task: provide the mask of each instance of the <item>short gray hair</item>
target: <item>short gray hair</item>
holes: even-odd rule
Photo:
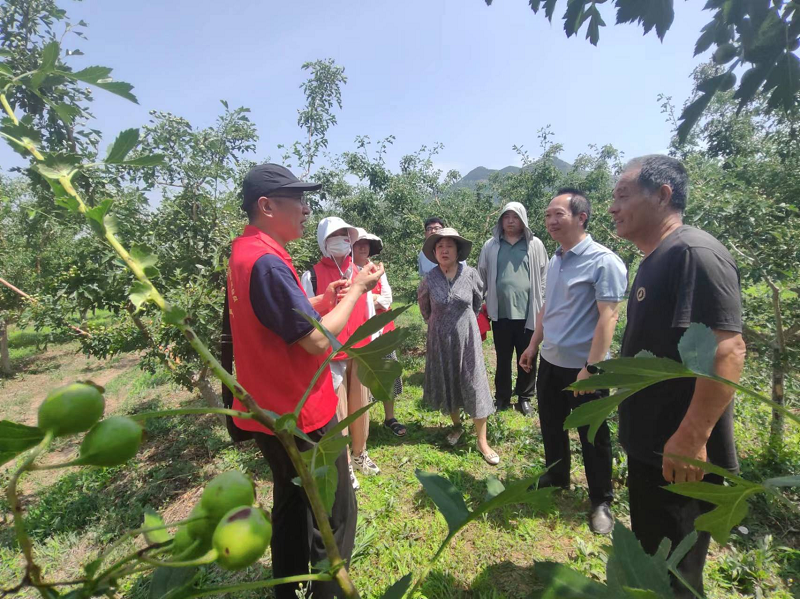
[[[680,160],[664,155],[653,154],[635,158],[627,163],[622,171],[627,171],[635,169],[640,169],[638,180],[639,185],[652,192],[656,191],[664,185],[668,185],[672,189],[671,206],[681,212],[685,211],[689,193],[689,178],[685,167]]]

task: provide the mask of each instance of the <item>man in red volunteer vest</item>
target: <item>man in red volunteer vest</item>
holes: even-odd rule
[[[228,276],[228,296],[237,378],[261,407],[279,414],[293,411],[331,347],[327,339],[298,314],[298,310],[318,320],[335,335],[344,330],[352,311],[364,295],[375,286],[384,271],[382,265],[362,270],[350,281],[334,281],[322,288],[323,293],[310,299],[305,293],[285,247],[288,242],[301,237],[310,211],[302,192],[321,189],[319,184],[300,182],[287,168],[274,164],[263,164],[252,168],[243,181],[243,207],[250,220],[242,235],[233,241]],[[326,559],[323,542],[314,522],[305,491],[291,482],[297,475],[283,446],[268,430],[252,420],[233,419],[238,428],[254,432],[255,440],[269,464],[273,476],[272,547],[273,576],[277,578],[307,573],[310,565]],[[330,522],[341,554],[348,562],[353,550],[357,513],[355,496],[349,480],[346,455],[343,450],[336,462],[338,484]],[[333,387],[330,371],[326,371],[315,384],[299,416],[298,427],[315,441],[336,424],[337,397]],[[319,582],[312,585],[313,597],[318,598],[340,596],[336,582]],[[277,598],[295,599],[297,585],[276,586]],[[312,447],[307,441],[295,439],[301,451]],[[240,402],[234,401],[234,409],[244,410]]]
[[[307,294],[313,296],[337,280],[349,281],[358,275],[352,261],[352,245],[358,238],[357,230],[339,217],[326,217],[319,222],[317,229],[317,239],[322,257],[311,269],[302,275],[301,282]],[[357,362],[342,353],[331,362],[331,369],[334,388],[338,396],[337,414],[340,420],[357,411],[369,402],[369,393],[357,376]],[[366,446],[369,430],[369,414],[364,414],[348,426],[352,458],[349,473],[352,487],[357,490],[360,486],[354,472],[354,466],[361,473],[367,475],[379,474],[380,470],[367,453]],[[370,317],[367,293],[359,298],[344,328],[337,339],[343,343]],[[369,337],[354,347],[361,347],[370,342]]]

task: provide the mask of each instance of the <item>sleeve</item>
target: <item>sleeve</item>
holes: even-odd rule
[[[481,286],[481,293],[485,293],[487,288],[487,280],[488,272],[487,274],[488,264],[487,249],[488,241],[481,250],[478,261],[477,271]]]
[[[481,277],[478,275],[477,271],[473,271],[473,277],[474,281],[473,288],[473,310],[476,314],[480,313],[483,302],[483,285]]]
[[[549,261],[546,249],[542,241],[537,238],[538,246],[540,275],[540,291],[543,302],[546,300],[546,284]]]
[[[418,261],[417,259],[418,265],[418,272],[420,277],[424,277],[425,273],[423,272],[422,257],[423,255],[421,251],[420,251],[418,255]]]
[[[689,248],[684,251],[681,261],[675,264],[677,279],[674,288],[676,293],[675,310],[673,314],[672,326],[678,328],[686,328],[693,322],[701,323],[713,329],[742,333],[742,317],[741,296],[738,270],[735,265],[709,248]]]
[[[299,314],[297,310],[317,320],[321,318],[319,314],[311,305],[307,297],[299,286],[291,269],[275,256],[267,255],[258,259],[253,268],[250,283],[250,301],[256,315],[262,325],[279,335],[286,343],[291,345],[312,332],[314,327]]]
[[[388,279],[385,273],[380,278],[381,293],[377,299],[378,305],[380,305],[383,310],[390,310],[393,300],[393,296],[391,288],[388,282]]]
[[[317,295],[314,291],[311,279],[311,271],[305,271],[301,277],[301,283],[305,292],[308,297],[313,297]]]
[[[597,301],[610,302],[620,302],[624,300],[625,293],[627,289],[627,270],[623,262],[619,257],[612,253],[608,253],[601,258],[594,274],[594,279],[595,297]]]
[[[431,313],[430,294],[428,283],[428,277],[426,276],[421,282],[418,288],[417,297],[421,315],[426,323],[430,317]]]

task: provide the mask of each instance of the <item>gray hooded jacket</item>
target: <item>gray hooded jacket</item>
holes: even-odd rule
[[[528,225],[528,220],[525,207],[519,202],[509,202],[503,207],[494,230],[493,236],[484,244],[478,262],[478,272],[482,280],[489,319],[493,321],[498,321],[497,272],[497,261],[502,233],[502,215],[509,211],[515,212],[520,218],[524,225],[524,234],[528,244],[527,249],[531,275],[531,293],[527,318],[525,328],[531,330],[535,328],[536,317],[544,304],[548,258],[546,250],[541,240],[534,235]]]

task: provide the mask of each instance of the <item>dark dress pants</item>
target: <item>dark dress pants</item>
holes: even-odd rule
[[[309,567],[326,559],[327,555],[306,494],[302,487],[295,485],[291,480],[298,475],[289,457],[279,440],[273,436],[259,433],[255,435],[255,441],[269,464],[273,478],[273,509],[272,513],[273,533],[271,544],[273,577],[279,578],[309,573]],[[338,475],[338,482],[330,522],[342,558],[348,563],[353,551],[357,518],[357,502],[350,480],[346,454],[344,449],[335,462]],[[325,599],[342,596],[340,587],[335,581],[313,582],[311,586],[315,599]],[[277,599],[296,599],[295,585],[281,585],[274,588]],[[325,426],[307,434],[312,440],[317,441],[339,421],[335,416]],[[304,440],[295,438],[300,452],[311,448],[311,444]]]
[[[500,319],[492,322],[493,337],[497,360],[495,379],[495,396],[499,403],[509,404],[512,396],[512,365],[517,363],[517,379],[514,394],[522,401],[530,401],[533,396],[535,388],[536,369],[535,362],[529,374],[518,366],[519,359],[529,344],[533,333],[530,329],[525,328],[525,320]],[[513,360],[516,351],[516,361]]]
[[[699,516],[713,508],[711,504],[667,491],[663,487],[669,484],[664,480],[661,468],[629,457],[628,474],[628,483],[631,523],[633,531],[647,553],[655,554],[662,539],[669,538],[673,550],[688,535],[694,530],[694,521]],[[678,569],[686,581],[703,595],[703,572],[710,541],[710,533],[698,531],[698,541],[679,564]],[[670,576],[676,599],[692,599],[694,596],[681,582]],[[706,474],[702,481],[722,485],[723,478],[714,474]]]
[[[563,368],[552,364],[540,356],[539,370],[537,382],[537,396],[541,430],[545,452],[546,464],[550,466],[549,477],[556,486],[568,486],[570,481],[571,457],[568,431],[563,430],[564,422],[572,410],[585,403],[606,395],[604,392],[574,396],[573,391],[564,389],[576,380],[580,369]],[[612,471],[612,456],[610,432],[607,424],[604,420],[597,433],[593,444],[588,441],[588,426],[578,428],[589,491],[589,496],[593,506],[603,503],[609,503],[613,500]]]

